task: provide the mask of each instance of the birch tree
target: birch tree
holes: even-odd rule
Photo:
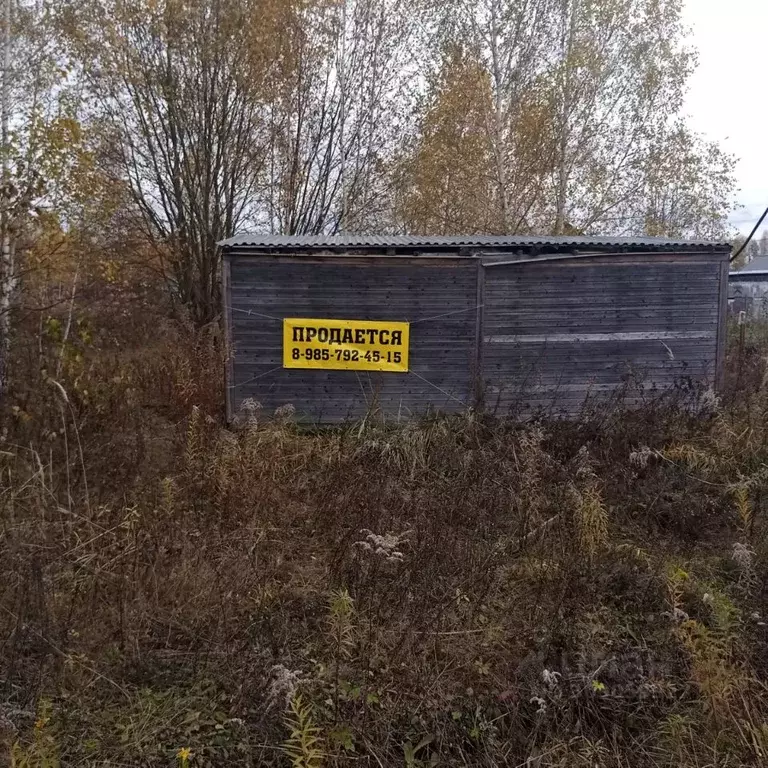
[[[0,236],[2,251],[0,266],[0,387],[4,389],[7,377],[6,368],[10,350],[10,308],[15,286],[14,256],[12,250],[10,227],[11,217],[10,149],[9,136],[10,110],[10,86],[12,74],[10,69],[12,37],[11,27],[12,15],[12,0],[3,0],[3,66],[1,102],[0,107],[2,167],[2,200],[0,204]]]
[[[645,188],[641,176],[652,146],[656,146],[660,128],[665,130],[673,123],[682,104],[685,82],[696,60],[693,53],[686,45],[679,0],[453,0],[430,11],[443,14],[445,34],[473,48],[489,73],[492,95],[486,129],[492,146],[499,213],[504,231],[564,234],[569,232],[614,231],[620,211]]]
[[[385,229],[390,225],[388,163],[406,128],[403,122],[411,98],[409,87],[418,74],[418,50],[408,4],[403,0],[350,0],[332,5],[309,5],[295,20],[291,35],[296,54],[291,71],[286,72],[279,95],[270,107],[271,134],[268,206],[272,231],[292,234]]]
[[[80,63],[80,76],[87,86],[94,115],[108,121],[118,136],[115,146],[122,171],[142,218],[147,239],[154,244],[173,295],[199,325],[212,321],[220,310],[218,241],[234,233],[244,222],[253,220],[254,204],[265,164],[267,140],[266,105],[281,67],[293,55],[283,30],[290,26],[295,5],[258,0],[195,0],[188,2],[141,0],[75,0],[61,7],[60,20],[72,53]]]
[[[680,22],[680,0],[303,0],[63,0],[56,6],[59,25],[77,69],[69,76],[85,92],[85,122],[109,135],[107,165],[131,191],[132,202],[173,296],[200,325],[215,319],[220,303],[216,241],[242,229],[294,234],[376,231],[547,233],[719,230],[728,205],[729,159],[698,140],[678,121],[685,81],[695,62]],[[697,171],[665,192],[659,160]]]
[[[445,234],[504,232],[503,208],[497,205],[493,146],[488,130],[487,118],[491,112],[491,86],[488,72],[472,53],[459,46],[452,46],[445,53],[443,65],[430,90],[428,106],[422,122],[419,139],[411,154],[405,158],[400,170],[401,202],[401,215],[408,231]]]
[[[43,4],[13,0],[2,0],[3,75],[0,102],[0,137],[2,161],[2,184],[0,188],[0,241],[3,247],[0,262],[0,385],[7,385],[15,316],[22,295],[23,279],[31,267],[25,263],[25,256],[36,240],[43,218],[55,208],[62,224],[65,216],[62,200],[76,198],[78,185],[74,180],[84,156],[84,149],[73,90],[56,45],[54,29],[48,8]]]
[[[694,64],[693,52],[685,46],[680,19],[681,3],[675,0],[563,0],[559,22],[561,30],[560,60],[556,62],[551,80],[558,146],[556,169],[551,182],[555,204],[552,214],[554,233],[562,234],[567,220],[585,232],[599,226],[605,231],[613,211],[638,190],[636,170],[641,167],[660,126],[666,126],[681,108],[685,82]]]
[[[729,237],[728,215],[734,206],[733,192],[735,181],[733,172],[734,158],[723,152],[716,143],[706,141],[689,130],[681,120],[659,134],[651,146],[642,171],[643,184],[642,192],[626,212],[627,222],[642,222],[642,231],[651,236],[678,238],[723,240]]]
[[[475,52],[490,76],[491,100],[485,119],[487,134],[492,147],[494,183],[501,231],[513,233],[532,230],[531,214],[542,192],[547,170],[552,167],[553,158],[551,106],[544,98],[543,86],[549,62],[547,51],[552,45],[554,31],[556,0],[481,0],[474,2],[450,0],[432,9],[443,16],[444,39],[457,40]]]

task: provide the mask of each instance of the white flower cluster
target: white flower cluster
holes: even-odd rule
[[[551,689],[556,688],[559,682],[560,676],[561,678],[561,673],[544,669],[542,672],[542,678],[547,687]]]
[[[289,421],[295,416],[296,410],[295,406],[291,403],[287,403],[277,408],[274,413],[275,419],[285,421]]]
[[[279,705],[283,709],[287,708],[295,694],[299,684],[301,675],[300,671],[292,671],[280,663],[272,667],[270,671],[272,676],[267,698],[267,710],[272,709],[275,705]]]
[[[661,615],[669,618],[673,623],[678,624],[682,624],[688,621],[690,617],[688,613],[678,607],[674,607],[671,612],[664,611]]]
[[[754,553],[750,547],[740,541],[733,544],[732,557],[739,570],[743,573],[751,573],[752,569]]]
[[[259,402],[252,398],[245,398],[241,404],[237,417],[238,421],[248,427],[255,427],[258,423],[258,413],[262,407]]]
[[[647,446],[641,446],[638,450],[631,452],[629,458],[630,464],[638,468],[643,469],[647,467],[650,460],[653,455],[653,451]]]
[[[404,554],[400,549],[407,541],[410,534],[410,530],[399,534],[389,532],[382,535],[374,533],[367,529],[362,529],[359,533],[365,537],[362,540],[355,542],[354,547],[360,551],[368,553],[381,558],[387,562],[402,562],[404,558]]]
[[[753,549],[746,544],[741,542],[737,542],[733,544],[732,555],[733,560],[739,571],[739,583],[741,587],[750,590],[756,586],[756,576],[754,568],[754,561],[755,553]]]
[[[720,406],[720,400],[713,388],[709,388],[700,393],[696,400],[692,405],[691,409],[694,415],[703,416],[707,416],[714,415],[718,410]]]

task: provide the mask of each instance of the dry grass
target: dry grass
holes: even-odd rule
[[[8,410],[0,463],[0,741],[14,766],[177,765],[643,767],[757,766],[768,760],[768,645],[766,484],[768,480],[768,401],[763,354],[751,347],[718,410],[694,417],[670,404],[593,421],[519,426],[473,416],[439,419],[392,429],[373,423],[308,435],[287,416],[227,430],[220,424],[221,362],[214,338],[169,327],[137,352],[106,342],[84,348],[57,380],[44,372],[18,390]]]

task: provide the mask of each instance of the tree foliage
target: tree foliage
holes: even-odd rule
[[[30,234],[21,251],[40,254],[39,211],[47,214],[45,245],[84,236],[92,252],[109,253],[161,277],[176,307],[201,326],[220,314],[218,241],[243,229],[295,234],[345,231],[650,234],[668,236],[723,237],[733,197],[733,158],[691,131],[680,114],[685,86],[696,60],[681,22],[681,0],[345,0],[64,0],[49,7],[13,0],[11,47],[16,65],[9,71],[11,131],[3,149],[12,183],[4,185],[3,228],[17,249],[22,230]],[[4,306],[13,304],[14,280],[5,280]]]
[[[268,95],[280,80],[280,69],[290,65],[291,42],[283,32],[297,8],[290,4],[275,5],[265,0],[166,1],[78,0],[61,5],[60,24],[91,100],[88,105],[96,118],[107,121],[114,132],[118,169],[128,183],[145,228],[145,235],[156,247],[174,294],[200,324],[214,319],[218,305],[218,264],[216,243],[247,220],[264,164],[264,111]]]
[[[487,74],[490,90],[483,127],[491,149],[494,195],[492,217],[501,231],[562,234],[570,232],[643,233],[647,218],[655,232],[660,230],[643,211],[658,205],[658,157],[676,157],[675,180],[699,196],[696,212],[692,201],[664,212],[665,231],[699,236],[703,232],[720,236],[726,233],[733,185],[733,158],[690,133],[679,115],[687,79],[695,64],[695,53],[686,42],[679,0],[484,0],[475,3],[451,2],[426,8],[441,17],[440,38],[468,45]],[[417,185],[422,156],[420,147],[413,152],[413,180]]]
[[[408,177],[401,212],[407,230],[444,234],[492,232],[500,230],[500,222],[493,218],[497,208],[493,180],[493,149],[487,124],[491,113],[491,91],[489,74],[478,60],[469,52],[458,46],[447,51],[439,73],[433,86],[429,104],[422,119],[418,142],[414,152],[406,161]]]

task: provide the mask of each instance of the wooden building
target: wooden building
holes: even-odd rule
[[[658,391],[681,385],[714,386],[723,369],[730,247],[728,243],[580,237],[281,236],[243,235],[222,242],[226,327],[232,351],[227,374],[227,411],[231,419],[248,399],[255,401],[268,413],[291,404],[300,418],[322,424],[362,417],[373,410],[389,418],[406,418],[432,411],[456,411],[472,407],[498,413],[544,409],[551,414],[574,414],[588,398],[608,397],[632,378],[636,392]]]
[[[768,256],[758,256],[740,270],[729,272],[729,287],[728,306],[729,314],[737,316],[743,311],[748,320],[763,319],[768,316]]]

